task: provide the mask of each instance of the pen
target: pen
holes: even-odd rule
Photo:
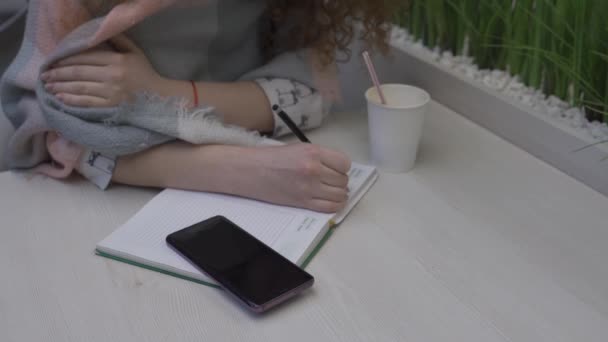
[[[310,141],[287,114],[277,105],[272,106],[272,110],[276,112],[279,117],[281,118],[294,134],[298,137],[301,142],[306,143],[311,143]],[[350,197],[351,189],[350,184],[347,188]],[[331,223],[334,221],[330,221],[330,225],[336,225]],[[350,179],[350,175],[349,176]]]
[[[291,119],[281,108],[280,106],[276,105],[275,104],[272,108],[277,114],[285,123],[293,133],[295,135],[296,135],[299,140],[304,143],[311,143],[310,141],[298,127]]]

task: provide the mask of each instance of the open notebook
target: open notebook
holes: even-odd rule
[[[354,164],[349,173],[350,178],[349,182],[350,196],[348,204],[342,212],[335,214],[325,214],[302,209],[280,206],[243,198],[217,194],[172,190],[165,190],[154,198],[131,219],[98,244],[96,248],[97,254],[110,258],[204,284],[214,286],[215,282],[197,269],[167,246],[165,239],[167,235],[216,215],[223,215],[293,262],[304,268],[330,234],[332,226],[339,224],[361,199],[379,177],[374,167]]]

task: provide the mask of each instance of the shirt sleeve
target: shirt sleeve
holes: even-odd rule
[[[262,89],[266,95],[271,107],[278,105],[303,131],[319,127],[330,112],[331,102],[327,100],[315,89],[310,65],[304,55],[297,52],[288,52],[275,58],[267,64],[245,75],[240,79],[255,81]],[[291,133],[289,129],[279,117],[274,112],[274,137],[280,137]]]
[[[297,124],[300,129],[305,130],[319,127],[329,112],[329,106],[322,100],[322,96],[314,89],[297,81],[284,78],[261,78],[255,80],[263,90],[267,97],[271,106],[277,105]],[[273,111],[274,119],[274,125],[273,136],[278,137],[291,133],[286,124]]]
[[[83,153],[78,166],[77,167],[77,171],[84,177],[90,181],[102,190],[106,190],[110,184],[116,164],[116,158],[112,156],[106,156],[87,148]]]

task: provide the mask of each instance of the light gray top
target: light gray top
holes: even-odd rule
[[[305,53],[286,53],[269,62],[264,60],[261,44],[260,28],[267,2],[263,0],[215,0],[201,7],[172,8],[148,18],[130,31],[129,35],[146,53],[155,69],[163,76],[175,79],[205,81],[235,81],[240,79],[255,80],[261,83],[272,105],[278,104],[304,129],[318,127],[321,123],[324,115],[328,113],[329,105],[324,106],[321,97],[313,88],[310,65],[305,59]],[[288,129],[279,118],[275,117],[275,135],[282,135],[288,133]]]

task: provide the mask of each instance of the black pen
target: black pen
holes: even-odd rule
[[[272,108],[277,114],[285,123],[293,133],[295,135],[296,135],[299,140],[304,143],[311,143],[310,141],[298,127],[291,119],[281,108],[280,106],[276,105],[275,104]]]

